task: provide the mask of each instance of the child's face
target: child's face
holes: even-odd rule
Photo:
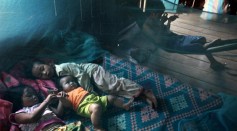
[[[76,88],[78,88],[78,85],[74,78],[71,76],[66,76],[60,79],[60,84],[65,92],[69,92],[75,89]]]
[[[55,73],[55,71],[54,67],[46,64],[36,63],[33,65],[32,71],[32,75],[37,78],[44,79],[49,79],[53,77]]]
[[[22,102],[24,107],[30,107],[34,105],[39,103],[39,98],[38,100],[37,93],[31,88],[25,88],[23,92],[22,98]]]

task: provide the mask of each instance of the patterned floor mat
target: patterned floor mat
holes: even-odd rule
[[[201,115],[204,112],[220,108],[223,103],[221,97],[210,93],[198,88],[193,88],[189,85],[181,82],[173,77],[155,72],[145,67],[140,66],[119,58],[110,54],[107,54],[104,59],[103,67],[108,71],[120,77],[124,77],[132,80],[138,83],[144,87],[152,90],[158,99],[159,108],[158,111],[154,111],[149,105],[142,101],[138,101],[134,102],[130,111],[126,111],[113,107],[109,107],[103,119],[105,128],[106,126],[108,131],[151,131],[149,130],[158,131],[162,131],[166,130],[171,131],[176,131],[178,127],[178,122],[183,119],[186,119]],[[89,119],[82,118],[82,120],[88,127],[92,128],[91,123]],[[79,118],[74,116],[68,116],[67,123]]]

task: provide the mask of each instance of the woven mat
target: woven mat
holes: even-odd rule
[[[140,84],[145,88],[152,89],[154,93],[158,99],[159,109],[155,111],[147,104],[143,101],[135,101],[132,106],[131,110],[127,111],[113,107],[109,107],[105,114],[103,118],[104,126],[110,131],[151,131],[149,130],[158,131],[162,131],[166,130],[170,131],[174,131],[178,130],[178,122],[183,119],[193,118],[200,115],[205,112],[216,109],[220,108],[222,106],[223,102],[220,96],[212,94],[201,89],[197,88],[193,88],[189,85],[181,82],[175,78],[168,75],[161,74],[153,71],[145,67],[140,66],[119,58],[108,53],[104,58],[103,67],[108,71],[120,77],[124,77],[132,80]],[[90,119],[84,118],[79,119],[82,120],[86,126],[92,129]],[[78,118],[74,116],[68,117],[71,119],[66,122],[70,122]]]

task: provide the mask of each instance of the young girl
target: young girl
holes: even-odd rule
[[[82,129],[89,130],[81,126],[81,122],[77,122],[67,125],[59,118],[55,115],[61,115],[62,113],[62,104],[60,101],[57,109],[51,109],[54,111],[51,111],[48,107],[51,102],[59,97],[54,94],[49,94],[45,100],[41,103],[40,104],[41,100],[34,88],[28,86],[20,85],[22,86],[15,87],[11,87],[7,92],[7,100],[13,102],[13,107],[14,105],[16,110],[17,109],[21,108],[18,106],[23,106],[23,108],[19,110],[15,113],[10,114],[10,122],[15,125],[19,125],[18,126],[21,130],[22,131],[27,131],[31,130],[38,131],[47,131],[51,130],[58,131],[56,130],[64,131],[74,129],[72,128],[78,129]],[[68,128],[71,127],[70,129]]]
[[[96,92],[92,85],[94,85],[102,91],[109,94],[114,95],[115,95],[127,98],[132,98],[141,97],[145,99],[154,109],[157,109],[157,100],[152,91],[144,89],[143,87],[136,83],[130,80],[123,78],[119,78],[115,75],[105,71],[103,67],[97,64],[89,63],[84,63],[80,64],[74,63],[63,63],[58,65],[54,64],[46,64],[42,62],[38,61],[37,61],[30,64],[30,68],[29,68],[32,75],[37,78],[46,79],[50,79],[56,77],[64,76],[67,75],[71,75],[77,78],[78,83],[86,90],[90,92]]]
[[[73,108],[74,111],[78,114],[82,116],[90,118],[95,130],[104,130],[101,125],[102,125],[102,119],[101,121],[102,113],[105,111],[108,104],[111,104],[117,107],[122,108],[126,110],[128,110],[133,101],[133,97],[129,102],[125,103],[124,104],[123,100],[118,97],[111,95],[103,96],[99,96],[92,94],[91,94],[78,85],[78,84],[75,78],[71,76],[64,76],[59,80],[59,84],[61,88],[62,86],[63,92],[58,93],[62,96],[67,96],[65,100],[65,98],[60,98],[63,103],[65,107]],[[66,95],[65,94],[66,91]]]

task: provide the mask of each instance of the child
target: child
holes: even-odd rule
[[[205,54],[208,59],[210,62],[210,67],[215,70],[221,70],[225,68],[225,65],[217,61],[213,56],[208,50],[209,48],[225,44],[224,40],[218,39],[214,40],[211,42],[207,43],[206,38],[202,36],[180,35],[170,31],[170,27],[171,23],[172,22],[178,18],[178,17],[179,16],[175,15],[168,17],[168,13],[164,13],[165,9],[165,7],[162,1],[152,0],[150,0],[146,2],[146,11],[141,13],[144,17],[138,17],[137,20],[136,20],[145,36],[147,37],[154,42],[156,46],[166,50],[170,52],[173,52],[186,54],[188,53]],[[236,42],[236,40],[232,40],[229,42]]]
[[[62,96],[69,96],[65,99],[61,98],[65,107],[73,108],[76,113],[82,116],[90,118],[95,130],[105,130],[101,127],[102,123],[101,118],[102,117],[102,113],[106,108],[108,104],[111,104],[117,107],[122,108],[126,110],[128,110],[133,101],[133,98],[130,99],[128,103],[124,103],[123,100],[117,97],[112,95],[102,96],[97,96],[93,94],[91,94],[78,85],[77,81],[74,77],[70,76],[64,76],[59,80],[59,84],[62,88],[64,92],[59,92]],[[68,93],[65,95],[65,92]]]
[[[37,78],[46,79],[53,79],[53,78],[67,75],[71,75],[77,78],[78,83],[86,90],[90,92],[95,92],[95,90],[92,85],[94,85],[102,91],[109,94],[114,95],[115,95],[127,98],[135,98],[140,97],[145,99],[153,108],[153,109],[157,109],[157,100],[152,91],[144,89],[143,87],[136,83],[130,80],[123,78],[119,78],[115,75],[105,71],[103,67],[97,64],[89,63],[83,63],[79,64],[75,63],[63,63],[58,65],[54,64],[44,64],[43,62],[37,61],[32,63],[31,63],[29,68],[27,69],[30,69],[30,74]]]
[[[23,106],[23,108],[19,110],[15,113],[10,114],[10,120],[12,124],[16,125],[23,131],[35,130],[36,131],[42,130],[67,131],[65,130],[69,128],[72,129],[70,127],[77,129],[82,129],[89,130],[82,126],[80,122],[70,123],[72,124],[67,125],[59,118],[55,115],[62,115],[62,104],[63,103],[59,102],[57,109],[52,109],[51,107],[52,111],[48,108],[49,104],[58,97],[60,97],[61,96],[56,96],[56,94],[49,94],[45,100],[41,103],[41,99],[37,93],[32,87],[21,85],[22,86],[12,87],[7,91],[7,100],[13,102],[13,106],[15,106],[15,109],[19,109],[19,106]]]

